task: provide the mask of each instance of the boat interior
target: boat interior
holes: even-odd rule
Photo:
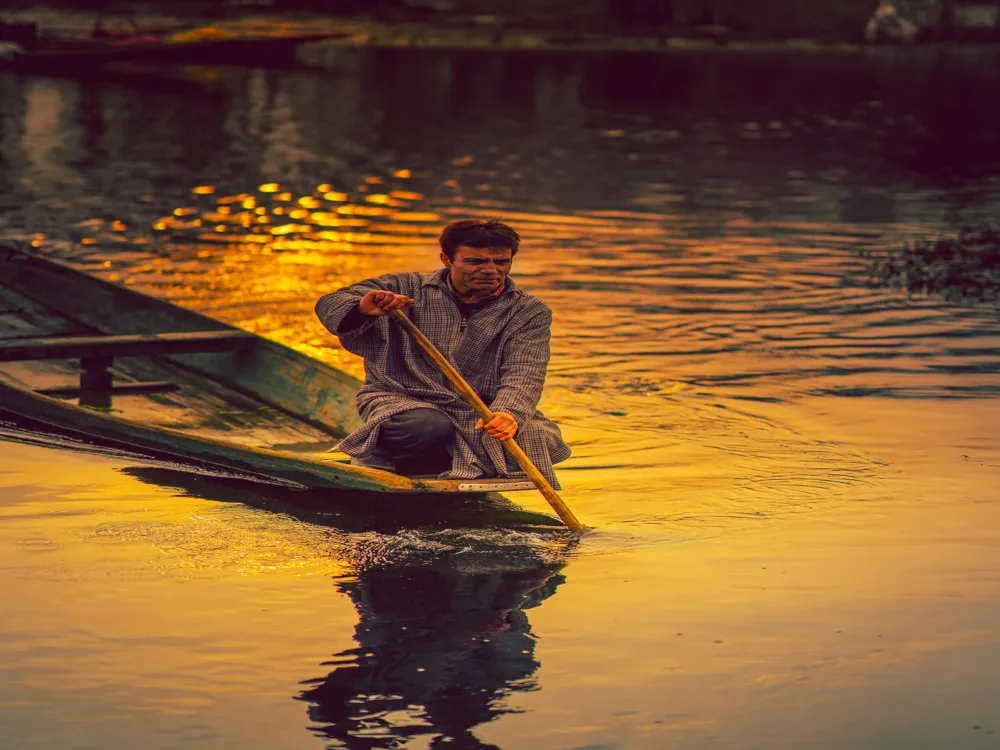
[[[32,390],[154,426],[167,427],[252,447],[320,454],[333,448],[342,436],[273,407],[253,395],[202,377],[157,354],[236,349],[254,337],[227,331],[211,331],[201,334],[106,336],[9,287],[0,285],[0,376]]]

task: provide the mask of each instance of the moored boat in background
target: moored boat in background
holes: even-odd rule
[[[347,32],[329,31],[323,33],[258,35],[212,38],[179,38],[140,36],[133,38],[70,39],[40,40],[35,46],[12,45],[8,54],[0,56],[0,71],[7,70],[23,75],[61,75],[92,71],[114,63],[139,63],[169,65],[244,65],[273,66],[290,65],[296,63],[296,50],[303,44],[347,36]]]

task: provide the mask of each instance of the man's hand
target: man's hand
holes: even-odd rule
[[[406,310],[414,304],[414,300],[404,295],[396,294],[390,291],[382,290],[371,290],[359,302],[359,309],[362,314],[369,316],[386,316],[394,309]]]
[[[485,429],[488,434],[496,439],[503,440],[515,437],[518,429],[518,424],[514,417],[508,413],[502,412],[494,412],[494,419],[484,425],[483,420],[479,419],[475,427],[476,430]]]

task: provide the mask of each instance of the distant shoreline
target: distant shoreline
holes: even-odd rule
[[[616,53],[653,54],[688,53],[821,53],[844,54],[945,50],[1000,51],[1000,42],[965,41],[918,42],[906,45],[876,45],[827,37],[798,37],[782,39],[755,39],[750,36],[693,30],[690,35],[629,35],[613,33],[578,33],[494,24],[484,21],[443,19],[420,22],[388,23],[360,17],[294,13],[281,14],[245,11],[240,15],[221,19],[210,14],[169,14],[139,7],[134,15],[141,32],[211,38],[250,36],[257,37],[346,31],[347,36],[330,41],[309,43],[310,48],[409,49],[506,53],[587,54]],[[88,36],[99,12],[47,7],[2,11],[0,19],[18,23],[38,23],[40,33],[55,39]],[[109,23],[124,24],[124,20],[109,16]]]

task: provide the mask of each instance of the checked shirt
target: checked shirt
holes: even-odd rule
[[[416,303],[405,313],[450,361],[493,412],[509,412],[518,422],[517,442],[551,484],[559,489],[552,465],[564,460],[571,454],[557,426],[537,411],[549,358],[551,311],[541,300],[520,290],[509,277],[504,292],[487,304],[463,315],[448,284],[447,268],[430,274],[412,273],[389,274],[350,285],[319,299],[315,311],[326,328],[338,336],[343,347],[364,359],[365,382],[357,397],[357,406],[365,425],[343,440],[338,449],[359,460],[372,457],[380,425],[394,414],[416,408],[435,408],[448,416],[456,428],[452,452],[452,468],[441,477],[457,479],[522,476],[521,470],[497,440],[474,428],[478,417],[425,352],[388,316],[373,317],[357,327],[338,332],[338,327],[366,293],[377,288],[412,297]]]

